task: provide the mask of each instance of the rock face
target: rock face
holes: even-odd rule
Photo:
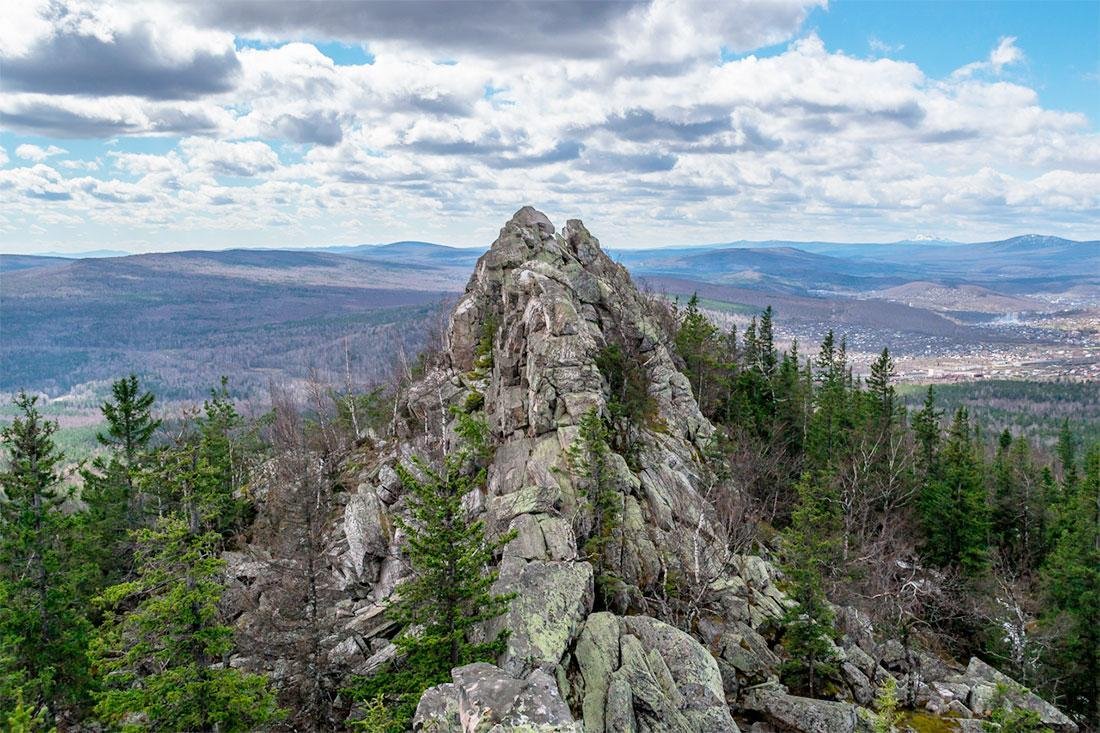
[[[404,506],[393,466],[414,454],[437,455],[455,442],[452,410],[484,409],[494,450],[485,490],[467,497],[467,505],[494,532],[516,531],[516,538],[503,549],[495,591],[516,594],[509,612],[493,621],[487,632],[508,628],[508,647],[495,665],[477,664],[452,670],[453,682],[425,692],[417,712],[416,729],[438,731],[535,730],[737,732],[735,717],[759,730],[862,731],[857,705],[867,705],[887,676],[918,687],[922,702],[971,713],[989,675],[975,668],[953,683],[945,666],[941,681],[958,689],[948,701],[928,678],[882,663],[886,657],[864,618],[840,609],[849,629],[840,645],[848,701],[824,702],[791,696],[777,681],[780,661],[773,649],[788,602],[774,566],[764,557],[732,554],[708,496],[712,490],[737,491],[735,486],[715,486],[704,459],[714,429],[701,412],[671,352],[668,310],[639,293],[626,270],[609,259],[579,220],[569,220],[560,234],[543,214],[527,206],[515,214],[480,261],[450,319],[444,351],[409,390],[394,437],[358,474],[359,482],[333,532],[332,576],[348,598],[347,618],[329,640],[342,668],[367,673],[394,653],[377,614],[406,572],[392,518]],[[621,519],[609,546],[597,559],[582,550],[594,521],[568,456],[586,412],[607,410],[609,383],[596,364],[599,353],[614,344],[644,370],[652,409],[633,434],[630,458],[612,452],[607,469]],[[617,580],[614,592],[596,592],[600,569]],[[1044,708],[1040,713],[1061,726],[1058,710]]]

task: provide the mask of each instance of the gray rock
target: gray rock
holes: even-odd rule
[[[526,562],[516,557],[506,557],[501,564],[499,576],[493,587],[494,593],[516,593],[508,612],[493,621],[490,628],[491,634],[503,629],[509,630],[507,648],[501,659],[501,666],[512,674],[521,674],[534,668],[553,669],[562,659],[592,608],[594,588],[591,564],[584,562],[533,561]]]
[[[738,702],[741,708],[765,715],[770,722],[782,729],[802,733],[871,733],[872,726],[859,712],[860,708],[852,704],[799,697],[786,694],[778,685],[762,685],[746,691]]]
[[[382,558],[386,556],[389,543],[388,524],[384,517],[383,506],[376,494],[369,486],[352,496],[345,507],[343,530],[348,543],[347,562],[354,571],[356,576],[368,582],[374,581],[374,577],[365,577],[365,570],[368,564],[368,558]]]
[[[531,733],[581,733],[581,728],[573,719],[568,707],[561,698],[554,679],[538,669],[525,679],[513,677],[494,665],[475,663],[452,670],[452,682],[431,688],[421,696],[413,722],[413,730],[428,733],[481,733],[485,731],[525,731]]]
[[[1058,709],[980,659],[972,657],[963,678],[972,684],[968,707],[976,714],[984,716],[990,713],[998,685],[1005,689],[1007,701],[1013,705],[1028,709],[1038,714],[1042,722],[1058,733],[1076,733],[1078,726]]]
[[[725,701],[721,674],[716,661],[696,640],[681,631],[650,617],[634,616],[619,618],[609,613],[597,613],[590,616],[581,632],[575,651],[577,674],[575,686],[579,693],[586,732],[595,733],[625,729],[643,731],[737,731]]]

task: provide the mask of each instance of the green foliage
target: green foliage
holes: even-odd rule
[[[107,400],[100,407],[106,421],[106,430],[97,433],[97,440],[108,452],[93,461],[91,468],[82,470],[84,485],[82,498],[88,506],[84,531],[85,546],[98,567],[101,575],[100,587],[120,582],[129,570],[133,552],[128,534],[142,522],[144,511],[136,487],[142,459],[161,420],[152,418],[152,408],[156,397],[150,392],[142,391],[137,377],[132,374],[113,383],[112,392],[115,401]]]
[[[127,466],[134,466],[140,453],[146,449],[161,421],[153,418],[151,412],[156,397],[149,391],[142,392],[138,378],[134,373],[111,384],[114,401],[107,400],[102,403],[101,410],[107,422],[107,431],[96,434],[98,442],[109,449]]]
[[[37,398],[21,393],[13,400],[19,412],[11,424],[0,431],[0,440],[8,455],[7,467],[0,475],[0,604],[0,710],[11,710],[17,705],[34,711],[50,724],[60,710],[78,708],[85,703],[91,682],[85,650],[90,627],[85,615],[83,592],[95,570],[75,550],[80,533],[80,516],[61,511],[69,492],[61,488],[60,465],[64,459],[52,440],[58,424],[43,419],[36,406]]]
[[[332,392],[331,396],[336,409],[336,422],[346,432],[353,434],[357,438],[362,437],[368,429],[376,429],[384,425],[389,416],[386,393],[384,387],[377,387],[363,393],[347,392]]]
[[[0,733],[56,733],[56,728],[49,726],[47,719],[47,712],[46,708],[40,708],[36,711],[23,700],[22,690],[18,689],[15,694],[13,706],[9,712],[3,714],[5,719],[0,719]]]
[[[631,358],[622,347],[613,343],[602,349],[595,358],[595,364],[609,387],[607,406],[609,420],[624,430],[630,426],[642,424],[647,420],[654,410],[654,403],[649,394],[649,378],[644,366],[637,358]]]
[[[1044,725],[1039,715],[1035,712],[1026,708],[1013,705],[1008,698],[1009,688],[1004,684],[997,684],[992,702],[992,708],[987,719],[982,724],[983,730],[989,733],[1052,733],[1051,729]]]
[[[782,665],[781,674],[785,682],[794,689],[805,690],[810,697],[826,692],[831,681],[839,672],[835,644],[834,615],[824,594],[823,577],[835,561],[841,517],[840,504],[834,490],[826,483],[815,481],[806,473],[796,487],[799,498],[790,526],[783,533],[783,569],[790,585],[788,593],[795,604],[784,617],[784,634],[781,641],[788,658]]]
[[[472,376],[476,378],[483,378],[491,372],[493,364],[493,344],[499,324],[499,320],[494,314],[490,314],[482,323],[478,342],[474,351],[474,371]]]
[[[584,555],[594,566],[597,586],[606,599],[617,587],[619,580],[609,571],[608,552],[615,541],[621,526],[622,497],[616,489],[610,462],[611,451],[608,442],[608,429],[593,406],[579,421],[577,437],[566,451],[576,488],[592,517],[592,525],[583,544]]]
[[[469,392],[463,403],[463,410],[468,414],[481,410],[485,404],[485,397],[482,392],[474,390],[474,391]]]
[[[946,640],[958,655],[1011,653],[1013,664],[1027,664],[1046,695],[1094,726],[1100,726],[1100,621],[1098,500],[1081,447],[1100,434],[1090,417],[1100,404],[1094,384],[986,382],[928,388],[910,415],[905,406],[916,390],[895,384],[895,369],[889,350],[881,351],[864,383],[854,377],[842,336],[827,332],[813,361],[801,358],[796,345],[776,356],[771,312],[751,321],[742,336],[719,333],[693,297],[682,311],[675,345],[702,411],[719,426],[721,455],[706,458],[746,494],[748,507],[726,518],[741,523],[746,512],[785,532],[785,556],[799,545],[791,537],[806,520],[807,496],[798,478],[809,471],[817,494],[835,499],[843,543],[827,549],[831,562],[816,564],[822,578],[798,568],[786,573],[793,588],[846,589],[855,596],[895,598],[887,623],[896,624],[906,640],[915,623]],[[813,654],[826,650],[831,626],[826,607],[814,604],[819,595],[811,591],[788,618],[786,645]],[[910,597],[911,606],[889,594],[900,576],[887,566],[903,558],[919,571],[924,563],[943,568],[941,599]],[[787,671],[796,686],[808,687],[804,653],[794,653]],[[1019,635],[1007,649],[1004,629],[988,619],[999,618],[1011,608]],[[943,423],[945,404],[955,416],[945,431]],[[1015,659],[1025,647],[1040,658]]]
[[[938,470],[933,478],[924,485],[920,498],[920,507],[926,541],[924,554],[933,562],[944,567],[956,567],[972,577],[979,574],[988,566],[988,521],[985,491],[985,467],[972,432],[967,411],[961,406],[957,411],[950,427],[948,437],[938,458]]]
[[[1100,724],[1100,443],[1086,454],[1084,476],[1077,490],[1068,502],[1067,522],[1042,570],[1047,606],[1044,620],[1047,626],[1056,630],[1055,643],[1051,658],[1063,676],[1062,686],[1066,707],[1093,724]]]
[[[451,668],[478,661],[492,661],[503,651],[508,632],[502,631],[487,641],[474,641],[472,630],[505,612],[512,596],[493,593],[491,587],[497,576],[490,568],[496,552],[515,537],[514,532],[492,539],[487,537],[483,520],[470,520],[462,499],[471,492],[483,490],[486,472],[477,464],[488,452],[485,421],[459,413],[457,431],[465,443],[445,457],[441,471],[415,457],[410,468],[399,464],[396,468],[406,492],[409,521],[395,520],[405,535],[404,551],[412,568],[412,577],[399,586],[396,600],[387,613],[403,629],[395,640],[400,658],[392,667],[361,681],[351,690],[354,697],[375,702],[381,694],[393,718],[378,713],[371,716],[374,725],[385,725],[374,730],[399,732],[407,730],[421,693],[428,687],[449,680]]]
[[[94,712],[106,723],[124,730],[191,730],[248,731],[277,719],[281,715],[265,677],[236,670],[226,664],[233,647],[233,631],[221,622],[219,604],[223,591],[223,562],[219,556],[220,537],[215,531],[198,532],[182,518],[170,517],[160,520],[155,527],[136,531],[138,568],[135,579],[110,587],[97,599],[107,616],[91,649],[105,688],[98,696]]]
[[[407,712],[388,704],[384,693],[379,693],[375,697],[367,699],[360,703],[361,709],[359,718],[350,723],[351,729],[364,731],[368,733],[404,733],[408,730],[407,721],[412,717]]]
[[[874,703],[874,711],[861,711],[870,724],[874,733],[893,733],[901,721],[902,717],[898,710],[899,706],[897,683],[895,677],[889,676],[879,688]]]

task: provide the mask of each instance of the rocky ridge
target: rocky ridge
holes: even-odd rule
[[[776,731],[835,732],[871,730],[859,707],[870,704],[880,684],[894,676],[904,696],[961,730],[979,730],[997,684],[1011,682],[976,658],[963,671],[925,654],[900,652],[900,643],[877,639],[867,619],[853,609],[839,609],[844,686],[838,702],[795,697],[778,682],[780,658],[775,650],[787,601],[778,570],[766,557],[735,553],[710,501],[713,492],[737,489],[716,485],[705,458],[714,428],[701,413],[668,345],[667,312],[639,292],[625,269],[611,260],[579,220],[570,220],[559,233],[541,212],[526,206],[515,214],[480,261],[450,319],[444,351],[407,393],[395,438],[382,446],[356,474],[356,484],[334,529],[329,560],[341,599],[331,613],[333,632],[326,641],[332,670],[366,675],[394,657],[393,630],[383,615],[384,605],[407,570],[392,518],[404,505],[394,463],[438,452],[456,441],[451,409],[483,404],[494,448],[486,489],[466,497],[468,506],[495,532],[514,530],[518,536],[503,549],[496,591],[516,593],[509,612],[492,623],[510,630],[507,649],[495,665],[477,664],[452,670],[453,681],[424,693],[413,726],[420,731]],[[586,411],[606,411],[608,386],[595,361],[609,344],[620,345],[643,365],[648,381],[653,415],[632,435],[634,456],[610,455],[610,471],[622,522],[602,563],[620,582],[604,599],[595,590],[596,569],[581,549],[593,517],[572,476],[568,455]],[[1013,702],[1032,708],[1058,733],[1077,730],[1066,715],[1013,684]],[[491,354],[484,353],[483,334],[491,341]]]

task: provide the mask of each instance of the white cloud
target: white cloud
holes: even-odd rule
[[[22,144],[16,148],[15,155],[20,158],[37,162],[40,162],[50,157],[66,153],[66,150],[54,145],[50,145],[45,148],[31,144]]]
[[[1006,67],[1020,63],[1025,59],[1023,52],[1015,44],[1017,38],[1013,36],[1005,36],[1000,39],[997,47],[992,50],[986,60],[966,64],[955,71],[954,76],[960,78],[964,78],[979,72],[991,72],[995,75],[1000,75]]]
[[[1100,139],[1084,115],[1044,109],[1035,90],[998,77],[1024,58],[1010,36],[988,55],[946,78],[930,78],[918,65],[888,58],[895,50],[869,42],[879,59],[831,52],[815,34],[796,35],[813,2],[641,3],[580,8],[597,28],[574,26],[574,38],[538,25],[519,41],[486,32],[431,45],[436,29],[398,23],[401,4],[300,4],[287,1],[279,14],[264,4],[103,6],[45,29],[28,26],[34,38],[145,38],[167,64],[141,74],[171,74],[182,85],[198,56],[166,37],[172,29],[215,58],[229,31],[249,30],[284,44],[235,51],[231,88],[193,86],[170,100],[130,83],[109,94],[17,90],[0,98],[0,122],[17,133],[122,140],[102,161],[67,159],[2,178],[5,217],[25,231],[41,209],[156,237],[202,235],[219,244],[239,243],[240,232],[252,232],[258,243],[279,244],[291,233],[300,242],[362,241],[413,236],[470,244],[492,237],[499,219],[525,202],[592,219],[609,243],[639,244],[758,236],[872,238],[903,230],[958,227],[940,234],[965,238],[994,224],[1006,234],[1062,218],[1078,221],[1096,202]],[[418,4],[405,13],[441,13],[458,30],[499,13],[496,3]],[[367,44],[375,58],[371,64],[338,65],[310,41],[322,33]],[[135,153],[126,138],[153,135],[182,138],[164,153]],[[793,38],[784,51],[719,63],[720,48],[742,51]],[[521,11],[557,21],[567,6],[551,4]],[[16,53],[33,54],[45,40],[26,44],[3,39]],[[340,10],[361,9],[371,23]],[[500,19],[502,31],[521,20]]]
[[[274,171],[279,163],[278,155],[267,145],[261,141],[233,142],[218,141],[202,138],[187,138],[180,143],[180,148],[192,168],[209,172],[215,175],[242,177],[252,177]]]

